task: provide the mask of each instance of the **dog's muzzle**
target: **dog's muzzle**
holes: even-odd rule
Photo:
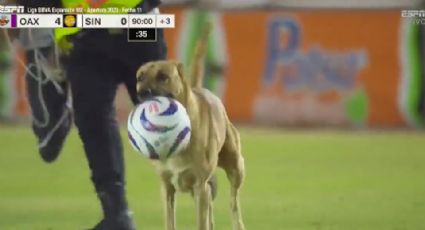
[[[142,102],[152,97],[159,96],[163,96],[171,98],[175,98],[173,94],[171,93],[162,93],[156,90],[150,89],[145,89],[147,90],[143,90],[138,93],[138,98],[140,102]]]
[[[148,88],[149,89],[145,89],[139,92],[138,93],[138,99],[141,101],[143,101],[149,98],[154,96],[158,96],[159,94],[160,93],[155,90]]]

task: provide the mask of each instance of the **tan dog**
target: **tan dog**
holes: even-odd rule
[[[241,151],[239,133],[229,120],[224,107],[220,100],[208,90],[201,87],[203,71],[203,64],[206,51],[207,38],[210,30],[210,26],[203,34],[196,48],[191,74],[190,81],[184,76],[182,64],[172,61],[158,61],[148,63],[140,67],[137,73],[137,90],[140,97],[157,95],[173,97],[181,103],[186,109],[190,118],[192,131],[191,138],[188,148],[180,154],[163,161],[154,161],[161,177],[164,191],[166,230],[176,230],[175,211],[175,191],[192,192],[196,203],[198,230],[213,230],[213,205],[212,192],[214,183],[210,183],[214,172],[218,166],[224,169],[231,184],[231,206],[233,226],[233,230],[244,230],[239,201],[239,193],[244,177],[244,161]]]

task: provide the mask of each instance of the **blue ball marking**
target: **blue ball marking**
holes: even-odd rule
[[[141,150],[139,146],[138,147],[137,143],[133,137],[130,132],[128,132],[128,136],[130,140],[134,147],[135,146],[140,153],[141,151]]]
[[[157,125],[148,120],[145,114],[145,109],[143,109],[140,119],[143,127],[145,129],[148,131],[153,132],[164,133],[174,129],[177,127],[177,124],[174,125],[170,127],[166,126]]]
[[[176,113],[178,109],[178,107],[175,101],[169,98],[168,97],[169,104],[168,108],[166,110],[159,114],[159,116],[165,116],[172,115]]]
[[[171,147],[169,152],[167,156],[168,157],[174,153],[177,148],[181,143],[190,131],[191,129],[189,127],[185,127],[178,135],[175,141]]]

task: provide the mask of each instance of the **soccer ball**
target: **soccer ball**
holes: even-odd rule
[[[189,117],[186,110],[183,105],[176,100],[167,97],[157,96],[146,100],[142,103],[136,106],[129,115],[127,124],[129,141],[136,151],[150,159],[165,159],[173,156],[179,153],[186,148],[190,140],[191,132],[191,126]]]

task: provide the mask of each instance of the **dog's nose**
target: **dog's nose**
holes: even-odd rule
[[[145,89],[138,92],[139,99],[142,99],[152,96],[152,90],[150,89]]]

